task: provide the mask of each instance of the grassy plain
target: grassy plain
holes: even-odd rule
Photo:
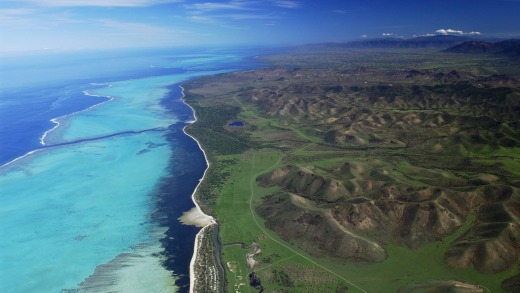
[[[277,69],[215,76],[192,82],[188,86],[187,102],[195,108],[199,121],[189,130],[209,153],[210,171],[197,196],[219,221],[223,263],[227,267],[227,292],[259,292],[249,284],[249,273],[254,272],[260,279],[265,292],[410,292],[408,285],[423,284],[433,280],[474,284],[473,292],[505,292],[502,281],[520,273],[516,254],[520,247],[513,245],[514,263],[492,272],[476,260],[462,265],[447,262],[446,255],[459,245],[474,245],[478,249],[497,242],[503,245],[500,234],[515,239],[519,236],[514,229],[497,228],[490,234],[482,229],[505,222],[513,228],[518,226],[518,189],[520,185],[520,130],[516,119],[519,95],[515,81],[504,77],[479,88],[489,74],[520,76],[511,64],[518,61],[493,57],[464,56],[427,51],[348,51],[336,49],[323,52],[303,51],[297,54],[263,57],[277,65]],[[387,258],[379,262],[364,261],[359,250],[340,258],[327,244],[343,238],[346,230],[357,239],[369,239],[384,249]],[[296,177],[276,177],[272,174],[285,168],[298,173],[301,178],[321,178],[303,183]],[[325,188],[335,181],[345,190],[340,197]],[[505,213],[490,219],[486,206],[493,206]],[[253,253],[255,242],[262,250],[253,256],[254,266],[248,265],[247,256]],[[460,95],[457,87],[474,89],[469,94]],[[231,121],[244,121],[244,127],[229,127]],[[493,201],[488,198],[507,193],[507,198]],[[359,224],[366,219],[374,220],[371,227]],[[358,210],[359,222],[352,220],[352,212]],[[318,220],[319,224],[303,219],[309,215]],[[494,257],[484,250],[484,262]],[[313,194],[309,190],[317,183],[320,187]],[[319,229],[330,232],[325,238]],[[293,198],[303,198],[297,206]],[[300,216],[291,219],[290,211]],[[480,107],[487,102],[493,107]],[[507,98],[509,106],[501,104]]]
[[[220,237],[224,243],[234,243],[223,247],[223,257],[227,262],[228,268],[233,268],[233,273],[228,280],[231,293],[237,288],[240,288],[240,292],[256,292],[248,283],[248,275],[252,270],[247,265],[245,255],[249,250],[233,244],[242,243],[249,245],[254,242],[260,243],[262,252],[256,257],[260,260],[260,265],[253,270],[263,279],[271,278],[275,281],[263,288],[270,292],[277,290],[288,290],[296,292],[313,292],[334,291],[338,287],[348,287],[352,289],[348,292],[365,292],[349,280],[347,275],[334,272],[297,247],[287,243],[271,231],[266,228],[262,220],[254,211],[254,206],[260,201],[261,197],[272,193],[273,189],[260,188],[255,184],[257,176],[280,166],[283,154],[277,151],[267,151],[263,150],[243,153],[236,168],[237,175],[232,176],[233,180],[222,191],[221,200],[217,201],[215,212],[219,217],[219,221],[222,226]],[[311,274],[299,277],[295,276],[303,271],[293,273],[285,277],[285,281],[277,277],[275,272],[282,273],[287,264],[309,270]],[[312,278],[311,282],[306,282],[304,278]]]
[[[339,288],[349,288],[349,292],[395,292],[405,285],[423,282],[434,279],[440,279],[465,281],[472,280],[487,288],[486,292],[501,292],[501,280],[518,273],[518,268],[514,267],[497,275],[485,275],[472,269],[456,270],[450,268],[443,262],[443,255],[450,243],[467,230],[472,218],[455,233],[439,241],[433,242],[417,249],[412,249],[390,244],[384,247],[388,250],[388,259],[382,263],[377,264],[355,263],[314,257],[285,241],[264,226],[263,221],[251,208],[264,196],[273,192],[273,190],[258,187],[254,184],[256,177],[279,166],[283,154],[278,152],[253,151],[240,155],[239,164],[235,169],[236,173],[222,191],[215,212],[222,227],[220,236],[223,243],[243,242],[248,245],[254,242],[261,243],[262,253],[256,257],[261,264],[253,270],[247,266],[245,254],[250,251],[235,245],[223,247],[223,258],[226,262],[229,270],[228,277],[229,292],[258,292],[248,285],[248,274],[254,270],[263,280],[270,279],[276,280],[264,285],[265,292],[334,292]],[[273,271],[282,271],[289,266],[297,266],[302,275],[305,269],[312,271],[313,277],[297,279],[296,275],[290,275],[297,280],[284,284],[272,277]],[[338,160],[317,161],[315,165],[338,163]],[[301,156],[316,156],[315,152],[300,151]]]

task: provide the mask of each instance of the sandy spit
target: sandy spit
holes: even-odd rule
[[[190,265],[190,293],[194,293],[194,287],[197,274],[196,274],[194,266],[198,255],[200,254],[199,240],[201,240],[205,228],[216,223],[215,219],[212,216],[204,214],[204,213],[197,202],[195,195],[201,183],[204,179],[206,175],[207,171],[209,167],[209,162],[206,153],[197,139],[186,132],[184,126],[183,132],[190,137],[195,140],[199,148],[203,153],[205,158],[207,167],[203,175],[194,191],[191,196],[194,203],[195,207],[188,211],[184,212],[182,216],[179,219],[183,224],[192,225],[203,228],[197,233],[194,245],[194,253],[191,260]],[[196,114],[194,110],[190,105],[186,103],[184,89],[181,85],[182,95],[182,99],[183,103],[187,105],[193,111],[195,120],[189,122],[190,124],[195,123],[197,120]]]

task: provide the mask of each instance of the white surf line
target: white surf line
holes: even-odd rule
[[[37,149],[35,150],[29,151],[29,152],[8,162],[0,166],[0,168],[7,167],[7,166],[12,164],[30,155],[31,155],[36,152],[42,149]]]
[[[252,175],[250,182],[251,196],[250,195],[249,205],[251,214],[256,224],[264,234],[265,234],[273,241],[305,259],[315,265],[332,274],[351,285],[362,292],[369,293],[356,285],[351,281],[343,277],[322,265],[300,253],[295,250],[282,242],[277,240],[273,237],[265,230],[262,227],[256,218],[254,212],[252,203],[254,196],[253,181],[260,175],[275,167],[282,159],[283,157],[276,161],[273,165],[269,167],[264,170]],[[255,160],[254,156],[255,154],[253,153],[252,165],[253,165],[251,170],[254,170],[254,164]],[[304,146],[302,149],[306,148],[308,146]],[[296,150],[296,152],[300,150]]]
[[[51,132],[58,128],[60,125],[59,121],[56,119],[58,119],[65,116],[60,116],[62,117],[52,118],[50,121],[55,124],[54,127],[44,132],[42,136],[41,136],[39,140],[40,140],[40,144],[44,146],[46,145],[45,140],[46,136]]]
[[[54,127],[46,131],[42,135],[39,140],[41,145],[44,146],[46,145],[45,140],[48,134],[58,128],[60,125],[59,119],[61,119],[73,115],[83,112],[88,111],[96,107],[100,106],[113,100],[115,98],[111,96],[107,96],[92,94],[86,90],[82,93],[87,96],[102,97],[107,99],[106,101],[96,104],[85,109],[78,111],[65,115],[59,117],[53,118],[50,121],[56,124]],[[4,168],[24,158],[33,154],[42,149],[37,149],[30,151],[25,154],[10,161],[0,166],[0,168]],[[91,85],[101,86],[102,85],[109,87],[113,86],[110,84],[95,83],[91,83]]]
[[[53,118],[50,121],[55,124],[54,127],[44,132],[42,136],[40,138],[40,144],[44,146],[46,145],[45,140],[45,139],[49,133],[57,129],[60,125],[60,124],[59,120],[64,118],[84,112],[88,111],[96,107],[100,106],[113,100],[114,98],[115,97],[93,94],[86,90],[85,89],[82,93],[86,96],[99,97],[106,98],[107,100],[103,102],[94,105],[82,110],[78,111],[65,115],[59,117]],[[97,84],[91,83],[91,85],[105,85],[108,87],[112,86],[110,84],[106,85],[107,84]]]
[[[191,197],[194,204],[198,212],[206,216],[211,218],[210,223],[201,229],[197,234],[195,239],[194,248],[194,252],[190,262],[190,287],[189,292],[194,293],[195,278],[196,278],[194,265],[197,257],[199,253],[200,248],[198,244],[199,240],[202,239],[205,229],[210,226],[216,224],[214,218],[208,215],[204,214],[197,201],[195,195],[206,175],[209,168],[209,162],[206,153],[202,147],[199,141],[194,137],[186,132],[185,129],[188,125],[183,128],[183,132],[188,136],[192,138],[197,144],[200,150],[203,152],[207,167],[204,172],[202,177],[193,192]],[[197,118],[195,110],[185,101],[185,89],[180,85],[182,95],[181,99],[183,103],[189,107],[193,111],[194,120],[188,122],[191,122],[190,125],[196,122]]]

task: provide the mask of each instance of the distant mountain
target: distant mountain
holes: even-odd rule
[[[424,36],[407,39],[403,38],[384,38],[368,39],[343,43],[323,43],[306,45],[303,47],[322,48],[429,48],[440,49],[448,53],[477,54],[497,54],[515,57],[520,57],[520,39],[513,39],[496,41],[500,39],[486,39],[486,41],[476,39],[463,36],[443,35],[436,35],[434,36]]]
[[[520,57],[520,39],[511,39],[494,43],[481,41],[467,41],[457,45],[448,48],[442,51],[449,53],[476,54],[497,54],[509,56],[514,57]]]
[[[487,53],[494,53],[499,51],[500,49],[493,43],[486,42],[482,41],[468,41],[461,44],[453,46],[442,51],[452,53],[474,54]]]
[[[516,46],[520,45],[520,39],[507,39],[509,40],[505,40],[498,42],[494,43],[498,48],[503,49],[507,49]]]
[[[442,49],[457,45],[465,42],[471,40],[470,38],[460,36],[442,35],[437,35],[435,36],[425,36],[408,39],[398,38],[383,38],[349,42],[345,44],[346,47],[357,48],[442,48]]]
[[[495,45],[501,49],[503,50],[497,53],[513,57],[520,57],[520,39],[509,39],[511,40],[507,40],[495,43]]]

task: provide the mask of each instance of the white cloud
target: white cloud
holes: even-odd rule
[[[435,31],[435,33],[443,35],[479,35],[482,33],[476,31],[468,32],[467,33],[461,30],[447,29],[439,29]]]
[[[362,38],[367,38],[369,37],[365,34],[363,35],[359,36]]]
[[[273,26],[277,23],[269,20],[276,20],[281,18],[283,14],[279,10],[280,8],[285,9],[292,9],[302,7],[298,1],[286,0],[271,0],[267,1],[253,0],[227,0],[229,1],[211,2],[206,2],[187,4],[183,5],[186,11],[189,20],[201,23],[218,25],[229,28],[247,29],[255,25],[266,26],[264,25]],[[278,10],[272,8],[278,6]]]
[[[31,21],[27,18],[32,15],[34,11],[31,9],[0,9],[0,23],[2,26],[2,30],[13,26],[17,26],[27,24]]]
[[[199,12],[219,10],[252,10],[251,4],[254,4],[254,2],[244,1],[231,1],[227,2],[207,2],[203,3],[189,4],[184,7],[195,12]]]
[[[32,30],[42,30],[54,28],[60,26],[81,23],[85,21],[74,17],[67,12],[48,14],[39,14],[37,10],[21,8],[14,8],[12,9],[0,9],[0,31],[12,31],[30,28]]]
[[[164,27],[151,25],[143,23],[123,22],[118,21],[113,19],[99,19],[98,23],[107,28],[111,28],[123,33],[141,34],[154,35],[160,35],[183,34],[187,32],[179,30],[174,29],[170,27]]]
[[[136,7],[151,6],[160,4],[180,2],[184,0],[18,0],[17,3],[26,3],[34,5],[43,6],[59,7],[88,6],[111,7]]]
[[[298,1],[286,0],[274,0],[273,2],[275,6],[279,6],[277,7],[292,9],[301,7],[300,3]]]
[[[278,17],[270,15],[256,14],[238,13],[233,14],[220,14],[208,16],[206,15],[193,15],[189,17],[192,20],[200,22],[211,23],[223,23],[224,20],[266,20],[277,19]]]
[[[382,33],[382,36],[392,36],[395,34],[393,33]]]
[[[32,14],[34,12],[32,9],[16,8],[13,8],[9,9],[0,9],[0,15],[13,16],[23,16],[28,14]]]
[[[226,18],[227,18],[235,20],[254,19],[275,19],[279,18],[271,15],[253,14],[249,14],[243,13],[241,14],[226,14],[220,15],[217,17]]]
[[[190,4],[186,4],[185,8],[195,13],[199,13],[212,11],[223,10],[265,10],[269,6],[274,6],[282,8],[291,9],[297,8],[301,7],[300,3],[296,1],[284,0],[260,1],[230,0],[232,1],[208,2]]]
[[[448,30],[444,29],[438,29],[436,32],[436,33],[444,35],[453,34],[458,35],[462,35],[463,33],[463,32],[459,30],[447,29]]]
[[[279,18],[277,16],[260,14],[234,13],[224,13],[222,14],[203,15],[199,14],[189,16],[189,20],[200,23],[208,25],[217,25],[221,27],[236,30],[243,30],[250,29],[252,24],[254,20],[257,26],[277,26],[275,21]]]
[[[193,15],[188,18],[189,19],[196,22],[209,24],[213,24],[218,22],[218,20],[216,18],[208,16],[200,15]]]

